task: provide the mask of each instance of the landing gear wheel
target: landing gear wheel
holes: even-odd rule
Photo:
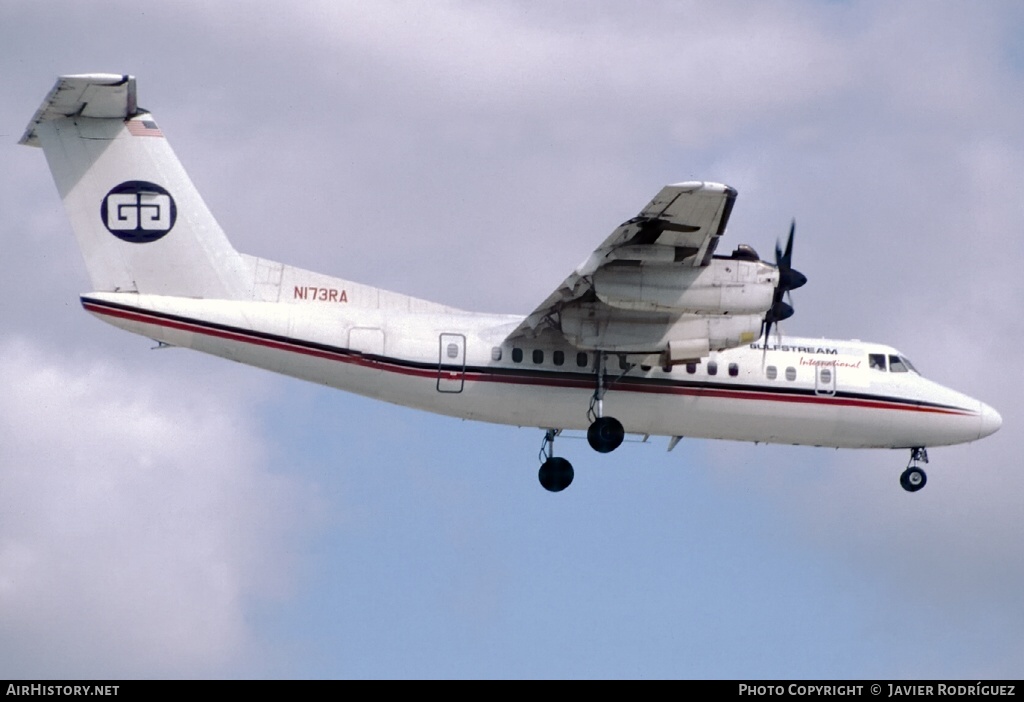
[[[622,424],[613,417],[597,417],[590,426],[587,433],[588,442],[593,449],[601,453],[608,453],[619,447],[624,439],[625,433]]]
[[[911,492],[915,492],[923,488],[927,481],[927,477],[924,471],[916,466],[912,466],[907,468],[900,476],[900,483],[904,490]]]
[[[538,477],[542,487],[551,492],[559,492],[565,489],[572,483],[574,476],[574,470],[570,462],[564,458],[556,457],[549,457],[541,466],[539,470]]]

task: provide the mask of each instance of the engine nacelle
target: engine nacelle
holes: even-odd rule
[[[624,265],[610,264],[596,271],[593,276],[593,287],[598,298],[606,304],[620,309],[653,312],[669,312],[694,314],[763,315],[771,306],[775,287],[778,282],[778,270],[760,261],[715,258],[705,267],[694,267],[656,263]]]
[[[703,358],[712,350],[721,350],[751,343],[759,339],[763,317],[759,314],[719,316],[638,313],[634,315],[611,309],[600,303],[585,303],[563,310],[561,314],[561,330],[570,343],[582,349],[627,353],[663,353],[667,363],[679,363]]]

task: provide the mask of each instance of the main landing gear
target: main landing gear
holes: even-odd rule
[[[603,413],[603,398],[607,388],[605,378],[605,354],[597,353],[596,388],[591,400],[588,417],[591,421],[587,434],[588,442],[593,449],[600,453],[609,453],[619,447],[624,439],[625,433],[622,423],[613,417],[605,417]]]
[[[559,492],[565,489],[572,483],[574,476],[574,470],[570,462],[566,459],[553,456],[553,449],[554,439],[562,430],[547,429],[540,453],[542,464],[539,470],[538,477],[541,484],[545,489],[551,492]]]
[[[603,399],[607,385],[605,378],[605,354],[597,353],[596,388],[591,400],[588,417],[591,421],[587,434],[589,444],[596,452],[607,453],[613,451],[623,443],[625,432],[623,425],[616,418],[603,415]],[[574,469],[568,460],[553,455],[554,438],[562,431],[558,429],[547,429],[540,452],[541,465],[538,474],[539,481],[546,490],[559,493],[571,484],[574,476]]]
[[[587,436],[588,442],[593,449],[601,453],[608,453],[616,449],[623,442],[625,433],[622,425],[616,418],[600,416],[594,419],[588,429]]]
[[[915,492],[923,488],[928,480],[924,470],[917,466],[918,461],[928,464],[928,458],[926,448],[920,447],[911,449],[911,457],[908,466],[900,477],[900,483],[904,490],[911,492]]]

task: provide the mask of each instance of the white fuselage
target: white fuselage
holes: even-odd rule
[[[333,300],[300,304],[206,300],[130,293],[95,293],[82,297],[85,308],[109,323],[174,346],[185,347],[389,402],[456,417],[512,425],[556,429],[586,429],[597,378],[595,352],[582,351],[550,332],[532,340],[507,340],[522,317],[450,311],[405,312],[352,307]],[[756,344],[715,353],[699,363],[660,367],[656,357],[608,355],[603,361],[607,388],[603,412],[620,420],[628,433],[838,447],[910,448],[964,443],[989,435],[1000,427],[999,415],[983,403],[903,369],[898,350],[864,342],[783,338],[767,347]]]

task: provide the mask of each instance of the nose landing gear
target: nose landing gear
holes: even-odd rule
[[[900,483],[904,490],[911,492],[915,492],[923,488],[928,480],[924,470],[917,466],[918,461],[928,464],[927,450],[923,447],[911,449],[911,455],[910,462],[905,470],[900,477]]]

